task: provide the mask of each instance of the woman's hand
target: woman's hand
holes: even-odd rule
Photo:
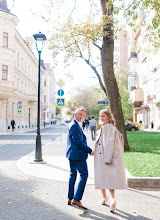
[[[94,151],[92,151],[91,154],[91,156],[94,156]]]

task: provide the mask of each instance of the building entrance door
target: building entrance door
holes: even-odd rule
[[[29,115],[28,119],[29,127],[30,129],[30,107],[29,109]]]

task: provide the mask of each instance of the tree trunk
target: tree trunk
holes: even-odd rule
[[[103,42],[101,54],[102,66],[102,70],[104,82],[106,88],[109,105],[111,111],[114,117],[116,123],[116,127],[120,130],[124,137],[125,146],[125,150],[129,150],[129,147],[127,138],[126,131],[124,123],[124,119],[121,104],[121,98],[120,96],[118,87],[114,73],[113,64],[114,45],[113,34],[113,23],[111,20],[106,27],[105,25],[103,29],[105,34],[106,33],[110,33],[108,34],[103,36]],[[107,0],[101,0],[101,4],[102,10],[103,15],[106,16],[112,15],[113,9],[114,8],[107,9],[105,4],[109,1]]]

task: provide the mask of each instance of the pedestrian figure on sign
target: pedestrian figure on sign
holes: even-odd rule
[[[11,120],[12,132],[13,132],[15,128],[15,121],[13,119]]]

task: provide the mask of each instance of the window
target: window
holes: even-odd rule
[[[23,91],[24,90],[23,85],[23,80],[21,83],[21,91]]]
[[[17,65],[20,65],[20,61],[19,52],[17,55]]]
[[[25,60],[25,73],[27,73],[27,64]]]
[[[46,95],[44,95],[44,102],[46,102]]]
[[[19,89],[19,79],[17,79],[17,89]]]
[[[12,117],[14,117],[14,103],[12,103]]]
[[[23,69],[23,58],[21,58],[21,69]]]
[[[3,33],[3,45],[4,47],[8,47],[8,33],[4,32]]]
[[[44,81],[44,87],[46,87],[46,78]]]
[[[2,80],[7,80],[8,76],[8,66],[4,65],[2,65]]]

